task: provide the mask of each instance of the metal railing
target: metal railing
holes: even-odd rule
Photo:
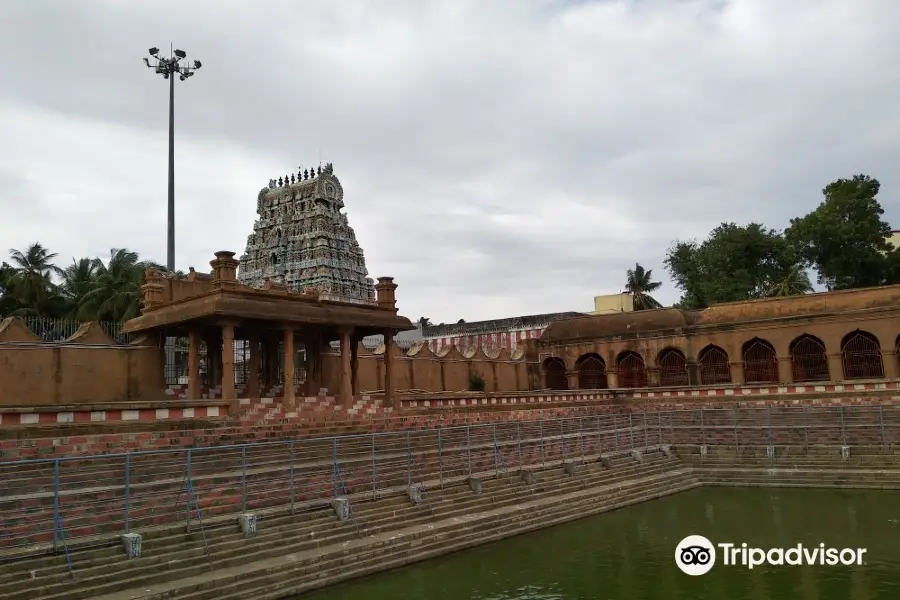
[[[197,511],[202,511],[204,526],[233,525],[238,513],[274,510],[295,512],[323,505],[337,495],[349,495],[353,502],[402,491],[414,484],[422,484],[433,492],[474,475],[499,477],[526,467],[545,467],[568,461],[578,462],[664,445],[757,446],[786,446],[891,445],[900,442],[900,410],[895,406],[843,406],[699,409],[636,413],[616,412],[534,421],[511,421],[425,430],[412,430],[227,446],[154,450],[70,458],[0,462],[0,557],[60,550],[64,539],[69,547],[111,543],[121,533],[190,521],[183,498],[186,492],[195,494]]]

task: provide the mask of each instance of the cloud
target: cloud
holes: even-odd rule
[[[177,266],[204,268],[216,249],[242,251],[252,228],[257,192],[270,179],[323,159],[333,163],[345,190],[345,204],[373,276],[394,275],[402,314],[447,322],[591,308],[593,295],[620,291],[626,269],[639,262],[666,281],[659,299],[667,303],[678,299],[662,268],[665,249],[674,238],[702,237],[719,222],[757,220],[778,228],[817,205],[825,183],[861,171],[880,178],[887,218],[900,222],[896,165],[900,156],[900,75],[895,71],[900,5],[889,0],[629,1],[358,1],[294,3],[286,0],[130,3],[49,1],[0,5],[0,78],[0,211],[15,226],[4,228],[4,247],[22,247],[39,240],[63,257],[108,253],[110,247],[126,246],[156,260],[165,260],[167,86],[139,61],[146,47],[174,42],[204,63],[195,79],[176,83]]]

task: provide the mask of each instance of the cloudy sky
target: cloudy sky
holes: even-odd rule
[[[216,249],[243,251],[254,220],[257,192],[271,178],[322,161],[332,162],[345,190],[345,204],[373,276],[395,276],[401,313],[413,319],[428,315],[435,323],[592,308],[592,296],[621,291],[625,270],[638,261],[666,283],[658,299],[669,304],[679,297],[662,268],[665,251],[673,239],[702,237],[719,222],[760,220],[777,229],[816,206],[828,181],[862,171],[881,179],[886,218],[900,229],[900,4],[897,0],[338,0],[210,0],[135,2],[123,0],[37,0],[0,3],[0,168],[1,248],[22,248],[39,240],[65,261],[123,246],[165,263],[167,85],[140,62],[148,47],[176,45],[204,63],[196,77],[176,87],[177,268],[206,268]]]

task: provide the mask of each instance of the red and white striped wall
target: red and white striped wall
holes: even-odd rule
[[[519,341],[527,339],[535,339],[540,337],[545,327],[538,328],[502,331],[487,333],[456,336],[434,337],[424,338],[432,352],[439,352],[443,347],[455,346],[462,352],[474,347],[478,347],[486,349],[503,348],[514,351]]]

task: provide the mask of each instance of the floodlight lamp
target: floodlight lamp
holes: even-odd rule
[[[149,67],[151,66],[147,57],[144,57],[143,60],[146,66]]]
[[[159,50],[159,49],[155,47],[151,47],[148,52],[151,56],[155,56],[158,54]]]
[[[195,69],[200,69],[202,65],[200,61],[198,60],[194,60],[193,63]]]
[[[180,78],[181,81],[185,81],[186,77],[183,75],[181,75]]]
[[[185,58],[186,56],[186,52],[182,50],[178,49],[177,48],[174,52],[175,56],[181,59]]]
[[[164,79],[168,79],[170,75],[168,72],[164,72],[163,75]]]

